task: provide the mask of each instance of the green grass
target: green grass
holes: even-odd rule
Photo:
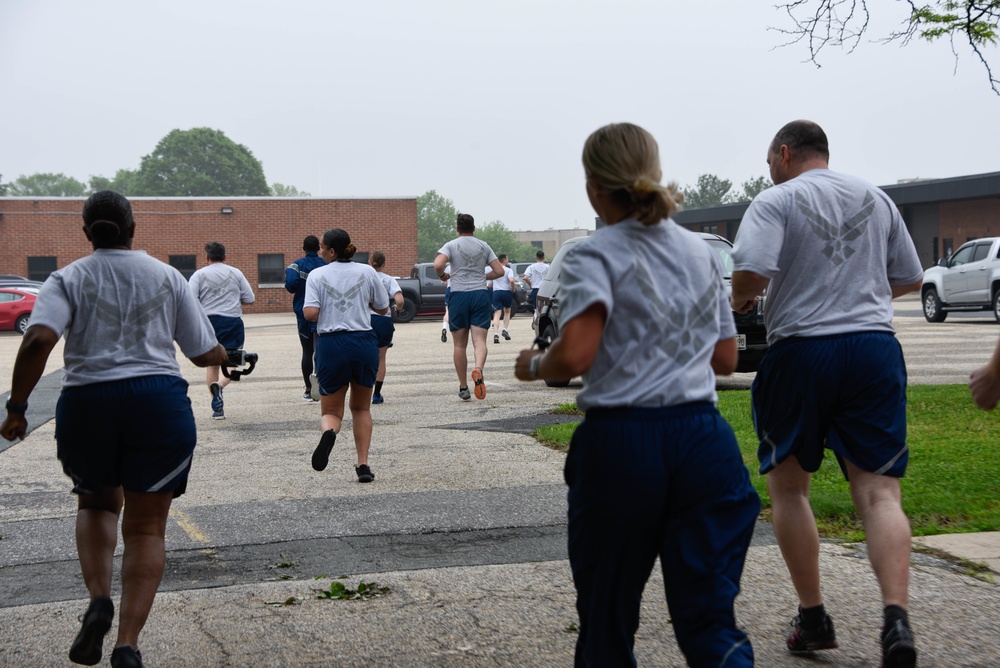
[[[903,507],[910,519],[914,535],[1000,530],[1000,413],[982,411],[975,407],[966,385],[914,386],[908,389],[908,438],[910,457],[906,476],[902,480]],[[810,498],[822,536],[856,541],[865,539],[860,519],[853,509],[848,486],[833,456],[828,452],[821,468],[812,478]],[[768,519],[770,506],[765,477],[758,474],[757,440],[752,428],[749,391],[727,391],[719,393],[719,410],[733,427],[752,480],[763,501],[763,518]],[[567,449],[576,423],[540,427],[535,436],[544,444],[562,451]],[[561,412],[572,412],[572,406],[560,406]]]

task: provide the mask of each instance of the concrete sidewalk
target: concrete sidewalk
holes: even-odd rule
[[[261,354],[257,371],[225,391],[227,420],[213,422],[201,371],[182,361],[199,427],[199,443],[188,493],[175,502],[168,531],[167,573],[140,644],[147,666],[571,666],[576,625],[574,591],[565,554],[565,494],[561,454],[541,447],[528,434],[533,426],[551,420],[550,409],[575,398],[575,391],[513,380],[512,360],[531,340],[530,320],[522,315],[512,321],[513,343],[490,344],[486,401],[460,402],[451,362],[452,344],[441,344],[439,319],[398,325],[382,405],[373,407],[375,430],[371,460],[376,482],[359,486],[353,472],[354,455],[348,418],[325,472],[312,472],[308,459],[319,436],[317,404],[302,402],[294,324],[290,316],[248,316],[247,349]],[[54,455],[53,422],[45,422],[23,441],[0,454],[0,666],[62,666],[86,603],[73,543],[74,501]],[[796,600],[777,546],[762,523],[749,554],[736,610],[761,666],[877,666],[880,602],[863,544],[822,543],[821,556],[827,606],[836,621],[840,648],[805,658],[789,656],[783,645]],[[1000,566],[1000,533],[923,537],[912,559],[911,617],[923,666],[1000,666],[1000,597],[995,574],[973,575],[949,556]],[[654,570],[645,594],[636,651],[640,666],[684,666],[673,638],[658,571]],[[350,589],[371,581],[388,590],[379,599],[321,600],[315,594],[341,576]],[[18,339],[0,336],[0,391],[7,391]],[[105,643],[105,666],[114,640],[114,628]]]

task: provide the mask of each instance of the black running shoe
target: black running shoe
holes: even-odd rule
[[[881,639],[882,645],[882,668],[911,668],[916,666],[916,654],[913,635],[906,620],[897,619],[890,627],[883,627]]]
[[[359,483],[367,483],[373,481],[375,477],[367,464],[363,464],[355,467],[355,468]]]
[[[336,432],[330,429],[323,432],[321,439],[312,456],[312,467],[317,471],[323,471],[326,467],[328,463],[330,454],[334,446],[336,438]]]
[[[441,337],[441,341],[443,342],[447,342],[447,329],[443,328],[442,330]]]
[[[104,637],[111,627],[114,615],[114,605],[109,597],[98,597],[91,601],[86,612],[81,619],[82,623],[81,628],[71,646],[69,653],[69,659],[75,663],[86,665],[96,665],[101,661]]]
[[[122,646],[113,650],[110,661],[112,668],[145,668],[139,650],[135,650],[128,646]]]
[[[806,629],[801,626],[801,615],[796,615],[791,624],[795,630],[787,637],[787,648],[794,653],[809,652],[818,650],[838,648],[832,618],[827,614],[821,625],[814,629]]]
[[[511,340],[511,338],[507,330],[505,328],[502,332],[502,334],[505,340]]]

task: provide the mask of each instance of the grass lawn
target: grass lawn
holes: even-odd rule
[[[908,437],[910,457],[906,476],[902,480],[903,507],[910,519],[914,535],[1000,530],[1000,413],[982,411],[974,406],[967,385],[941,385],[937,386],[911,386],[908,391]],[[855,541],[865,538],[860,521],[854,510],[847,484],[834,457],[828,453],[821,468],[813,477],[810,497],[821,535]],[[752,427],[749,390],[719,392],[719,410],[733,427],[753,482],[763,501],[763,518],[768,518],[770,506],[765,477],[758,474],[757,440]],[[576,424],[542,426],[535,436],[547,446],[566,451]],[[559,412],[567,412],[572,406],[561,406]]]

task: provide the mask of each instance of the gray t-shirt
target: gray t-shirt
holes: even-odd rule
[[[922,279],[923,273],[915,247],[896,206],[883,191],[861,179],[826,169],[813,169],[756,196],[745,214],[736,237],[733,254],[735,271],[749,271],[769,279],[765,315],[769,344],[793,336],[809,337],[863,331],[894,331],[891,286],[912,284]]]
[[[478,290],[486,290],[486,282],[484,268],[498,258],[486,242],[471,236],[460,236],[446,243],[438,252],[447,256],[450,266],[450,286],[453,292],[462,292]]]
[[[144,251],[99,249],[50,275],[41,288],[29,324],[45,326],[60,336],[65,335],[63,388],[151,375],[180,375],[174,340],[188,358],[206,353],[217,345],[215,333],[202,308],[177,270],[148,256]]]
[[[668,219],[648,227],[633,219],[600,229],[588,239],[578,244],[562,261],[559,280],[560,315],[564,325],[596,302],[605,305],[608,315],[597,354],[584,379],[584,388],[576,399],[580,409],[629,406],[662,407],[697,401],[716,401],[715,376],[710,364],[716,343],[737,335],[726,288],[718,258],[703,240]]]
[[[244,274],[238,269],[222,262],[214,262],[193,273],[189,280],[192,291],[199,300],[208,315],[218,315],[230,317],[242,317],[242,304],[253,303],[256,298]]]
[[[401,291],[398,281],[393,277],[383,272],[377,271],[376,273],[384,288],[388,296],[390,305],[394,300],[395,294]],[[374,310],[370,310],[371,314],[378,315],[382,317],[391,317],[391,311],[384,314],[377,314]]]
[[[320,309],[317,331],[321,334],[339,331],[366,331],[371,329],[371,307],[388,308],[388,294],[377,273],[371,266],[361,263],[336,261],[314,269],[308,274],[303,307],[315,307]]]

